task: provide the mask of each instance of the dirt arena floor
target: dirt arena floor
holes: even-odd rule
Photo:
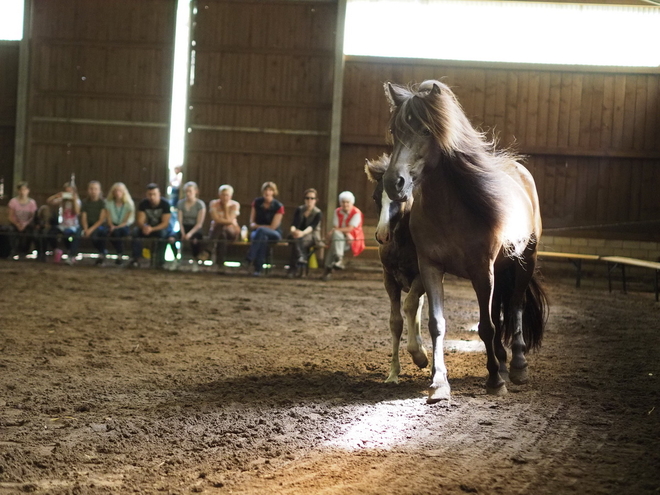
[[[384,384],[390,360],[389,308],[378,272],[344,272],[330,282],[289,280],[276,273],[265,279],[211,273],[167,272],[1,261],[0,266],[0,493],[92,494],[97,493],[372,494],[648,494],[660,492],[660,306],[649,291],[608,294],[605,284],[575,289],[572,280],[546,276],[552,304],[544,346],[530,358],[531,382],[524,386],[510,386],[508,396],[494,397],[485,395],[485,354],[464,343],[448,347],[446,353],[453,398],[449,406],[425,404],[429,371],[416,369],[402,346],[402,373],[399,385]],[[475,340],[476,303],[469,283],[449,277],[446,290],[449,340]]]

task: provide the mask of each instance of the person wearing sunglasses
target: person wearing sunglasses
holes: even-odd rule
[[[289,241],[291,245],[291,255],[289,265],[289,270],[287,276],[291,278],[303,276],[304,268],[308,262],[310,251],[312,247],[321,243],[321,228],[322,212],[317,206],[318,195],[316,189],[310,188],[304,192],[304,204],[298,207],[295,211],[289,235]]]

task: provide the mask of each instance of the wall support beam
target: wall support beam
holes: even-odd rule
[[[346,10],[346,0],[338,0],[335,45],[335,55],[333,89],[333,96],[331,126],[329,163],[326,196],[326,226],[329,227],[337,203],[341,140],[341,122],[343,101],[344,59],[343,48],[344,44],[344,30]]]
[[[17,107],[16,116],[14,160],[12,188],[15,188],[16,184],[25,178],[25,164],[27,160],[26,154],[27,148],[27,135],[28,131],[27,126],[29,79],[30,51],[31,25],[32,9],[32,0],[24,0],[23,35],[19,45],[19,60],[17,94]],[[9,191],[9,196],[13,195],[13,191]]]

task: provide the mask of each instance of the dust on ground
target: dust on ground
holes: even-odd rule
[[[575,289],[571,280],[547,279],[552,306],[543,348],[530,357],[531,381],[525,386],[512,385],[504,398],[485,395],[485,353],[446,351],[453,400],[449,406],[425,404],[430,371],[417,369],[401,346],[402,373],[399,385],[382,383],[388,374],[391,345],[388,324],[389,305],[379,274],[348,272],[325,284],[316,279],[290,280],[275,275],[260,279],[211,273],[174,273],[0,261],[0,493],[89,494],[93,493],[398,494],[643,494],[660,492],[660,381],[660,307],[649,292],[609,293],[601,287]],[[449,277],[446,287],[448,339],[477,340],[471,329],[477,318],[476,302],[469,282]]]

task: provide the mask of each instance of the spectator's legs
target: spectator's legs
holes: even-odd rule
[[[92,243],[99,253],[104,258],[107,253],[106,246],[106,238],[108,234],[108,230],[106,226],[100,225],[91,235],[91,239]]]
[[[331,242],[326,254],[324,265],[326,269],[331,269],[336,262],[340,262],[343,259],[344,253],[348,246],[346,241],[346,237],[341,231],[334,231],[332,235]]]
[[[265,261],[268,253],[269,246],[268,243],[281,240],[281,235],[278,231],[265,227],[261,227],[253,232],[251,250],[254,254],[253,262],[254,260],[255,273],[261,273]]]
[[[135,227],[133,232],[131,246],[132,244],[132,260],[135,262],[139,261],[142,257],[143,243],[143,233],[139,227]]]

